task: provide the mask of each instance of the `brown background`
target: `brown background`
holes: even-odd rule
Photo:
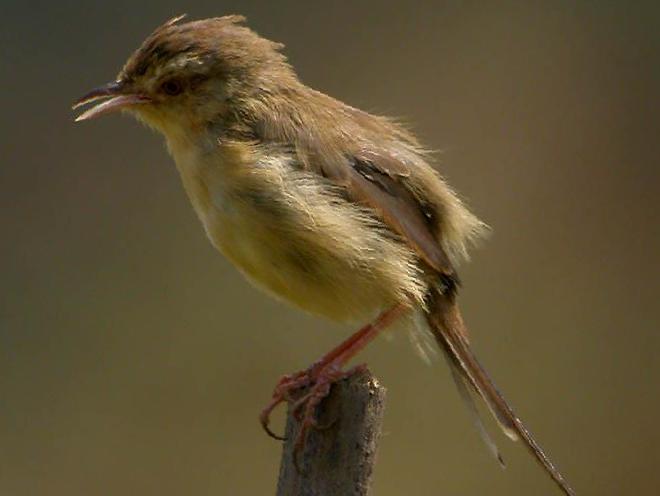
[[[304,367],[350,331],[286,308],[253,289],[210,247],[182,191],[177,174],[158,137],[126,118],[114,117],[74,126],[68,104],[89,88],[112,78],[132,49],[159,23],[186,10],[193,18],[243,12],[258,32],[287,44],[287,53],[305,82],[364,109],[404,117],[430,147],[441,149],[442,171],[495,231],[464,269],[463,305],[479,356],[581,495],[654,494],[660,485],[658,253],[659,249],[658,94],[660,83],[658,10],[638,2],[472,2],[116,1],[96,4],[65,2],[4,2],[0,33],[1,105],[0,223],[2,235],[0,309],[0,495],[257,495],[274,493],[280,447],[261,432],[256,419],[279,374]],[[430,368],[418,359],[403,336],[378,341],[363,356],[390,391],[374,495],[557,495],[554,487],[522,448],[497,435],[510,467],[503,473],[482,446],[441,362]]]

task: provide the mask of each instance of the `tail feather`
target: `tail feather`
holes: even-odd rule
[[[453,296],[436,293],[431,297],[427,319],[430,327],[438,343],[449,359],[450,365],[459,376],[456,381],[462,396],[466,396],[464,389],[465,384],[459,384],[459,379],[464,380],[484,401],[506,434],[513,440],[522,439],[527,448],[563,491],[567,496],[574,496],[573,490],[511,408],[474,355],[467,340],[467,333],[457,304]],[[500,459],[497,449],[488,435],[482,436],[492,452]],[[468,394],[468,405],[471,399]]]
[[[488,449],[503,469],[506,468],[505,462],[495,442],[488,432],[482,421],[470,390],[468,388],[468,384],[457,365],[447,355],[451,373],[458,391],[472,417],[475,426],[482,440]]]

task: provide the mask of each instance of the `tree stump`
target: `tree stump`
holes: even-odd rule
[[[375,462],[377,445],[380,434],[384,410],[385,390],[368,370],[354,375],[333,385],[329,396],[322,401],[317,412],[319,424],[328,427],[319,430],[311,429],[304,447],[298,455],[298,464],[294,463],[293,447],[300,425],[289,408],[286,427],[286,439],[284,443],[277,492],[277,496],[368,496]]]

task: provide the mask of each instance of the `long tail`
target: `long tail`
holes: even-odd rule
[[[473,412],[475,411],[469,393],[466,389],[466,384],[479,396],[483,399],[506,434],[514,440],[521,438],[530,452],[545,469],[566,495],[575,496],[574,491],[550,460],[505,400],[472,352],[467,337],[467,331],[462,319],[458,305],[453,294],[434,293],[430,298],[427,320],[436,340],[447,356],[459,390]],[[494,444],[482,428],[481,423],[477,422],[483,438],[501,463],[501,458]]]

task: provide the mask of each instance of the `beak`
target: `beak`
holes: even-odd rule
[[[139,94],[125,92],[124,84],[120,81],[115,81],[94,89],[75,102],[71,109],[76,109],[81,106],[102,99],[106,100],[90,108],[76,118],[75,122],[86,120],[105,114],[140,104],[148,103],[150,100],[147,96]]]

